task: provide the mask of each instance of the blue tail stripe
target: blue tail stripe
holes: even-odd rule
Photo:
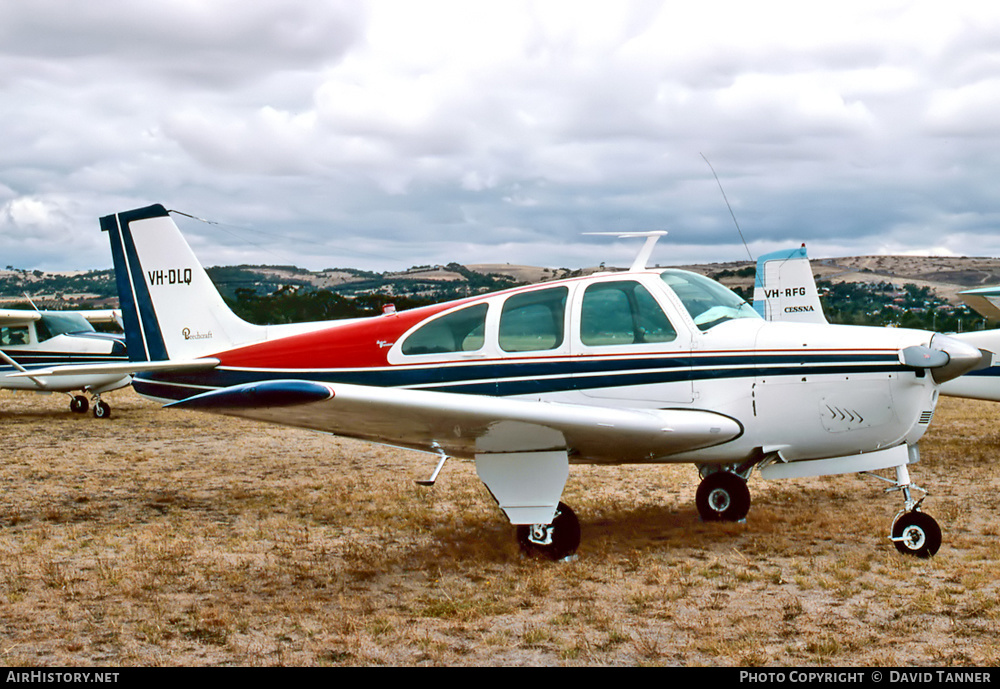
[[[168,216],[167,210],[158,204],[144,208],[103,217],[100,221],[102,230],[109,233],[128,351],[131,361],[157,361],[169,358],[153,304],[144,279],[142,266],[137,255],[129,223],[138,220]]]

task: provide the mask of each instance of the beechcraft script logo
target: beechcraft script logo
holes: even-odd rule
[[[186,327],[182,329],[181,333],[184,340],[189,340],[212,339],[213,335],[210,330],[206,333],[192,332],[190,328]]]

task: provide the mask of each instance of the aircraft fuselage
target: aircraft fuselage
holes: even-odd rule
[[[762,320],[746,306],[705,292],[707,280],[681,270],[612,273],[546,283],[327,327],[315,331],[212,353],[221,363],[214,370],[188,374],[138,374],[133,385],[142,394],[164,400],[180,400],[199,393],[256,381],[293,379],[638,409],[706,409],[737,421],[743,429],[739,437],[709,448],[675,454],[630,448],[597,456],[570,454],[572,462],[695,462],[701,464],[741,462],[760,452],[775,452],[788,461],[839,456],[917,442],[927,428],[937,401],[936,386],[924,370],[901,364],[899,353],[905,347],[929,344],[931,333],[898,329],[775,323]],[[443,438],[435,439],[453,456],[469,456],[467,448]]]

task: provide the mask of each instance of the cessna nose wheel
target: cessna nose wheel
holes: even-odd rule
[[[720,471],[707,475],[701,482],[696,493],[696,506],[702,521],[738,521],[745,518],[749,510],[751,501],[749,490],[744,479],[733,473],[726,471]]]

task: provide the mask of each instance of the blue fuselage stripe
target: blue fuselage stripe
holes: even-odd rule
[[[308,370],[256,370],[220,368],[211,371],[186,374],[139,374],[134,383],[138,391],[158,397],[180,399],[202,391],[264,380],[305,379],[319,382],[428,389],[446,392],[499,396],[659,384],[701,380],[837,374],[888,373],[915,370],[901,365],[895,355],[848,355],[838,354],[808,357],[785,355],[740,355],[661,357],[642,359],[609,359],[581,358],[532,362],[493,362],[461,365],[403,366],[376,369]]]

